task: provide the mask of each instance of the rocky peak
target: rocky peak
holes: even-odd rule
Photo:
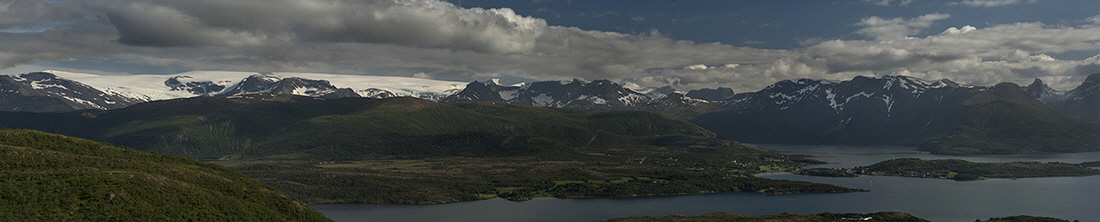
[[[1096,88],[1097,85],[1100,85],[1100,73],[1096,73],[1088,76],[1081,86],[1078,87],[1078,89],[1092,90]]]
[[[193,77],[189,76],[175,76],[164,81],[164,84],[169,87],[171,91],[187,91],[197,95],[208,95],[220,92],[226,88],[226,86],[210,81],[195,81]]]
[[[262,93],[289,94],[325,98],[356,97],[360,96],[349,88],[338,88],[332,85],[326,80],[317,80],[305,79],[297,77],[281,78],[265,75],[260,75],[256,74],[248,77],[240,82],[217,94],[217,96],[229,96]]]
[[[19,78],[29,81],[37,81],[48,80],[57,79],[57,76],[51,73],[43,72],[31,72],[33,73],[28,73],[19,75]]]
[[[439,101],[446,103],[452,102],[473,101],[505,102],[493,88],[499,86],[491,82],[487,85],[478,81],[474,81],[467,84],[463,90],[442,99]]]
[[[686,93],[685,96],[693,98],[711,101],[715,101],[724,100],[732,97],[736,94],[731,88],[723,87],[719,87],[716,89],[705,88],[696,90],[691,90]]]

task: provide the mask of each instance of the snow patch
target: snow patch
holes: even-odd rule
[[[547,95],[544,93],[540,93],[540,94],[531,98],[533,102],[533,105],[538,106],[551,106],[551,105],[554,101],[552,97]]]
[[[617,99],[626,106],[633,106],[634,104],[638,104],[643,103],[648,101],[648,97],[645,96],[640,94],[631,93]]]
[[[500,98],[506,101],[510,101],[517,97],[518,93],[519,95],[519,90],[504,90],[499,92],[498,93],[500,97]]]

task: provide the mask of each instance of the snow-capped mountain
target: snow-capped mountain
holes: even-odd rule
[[[7,75],[0,75],[0,110],[9,111],[48,112],[57,112],[87,109],[111,109],[124,107],[136,103],[146,101],[139,98],[130,97],[110,91],[104,91],[76,81],[60,78],[53,74],[45,72],[37,72],[11,76]]]
[[[1100,73],[1090,74],[1081,85],[1069,91],[1063,92],[1057,91],[1052,89],[1037,79],[1034,83],[1025,88],[1029,93],[1057,111],[1071,117],[1095,124],[1100,124]]]
[[[226,89],[226,85],[233,83],[230,81],[224,81],[217,83],[208,80],[202,81],[201,80],[197,81],[191,76],[181,75],[183,76],[175,76],[163,81],[166,86],[170,87],[170,91],[186,91],[196,95],[213,95]]]
[[[231,96],[262,93],[283,94],[299,95],[312,97],[327,98],[356,97],[362,97],[350,88],[337,88],[325,80],[313,80],[294,77],[281,78],[277,77],[261,75],[252,75],[214,95],[220,96]]]
[[[741,93],[721,102],[725,111],[703,114],[692,121],[732,140],[751,142],[813,143],[859,142],[864,143],[874,143],[918,138],[940,134],[953,127],[962,103],[976,94],[988,90],[988,87],[963,86],[948,80],[929,81],[903,76],[888,76],[884,77],[857,77],[848,81],[800,79],[781,81],[756,92]]]
[[[4,93],[13,95],[5,96],[0,111],[60,112],[82,109],[110,109],[119,108],[142,102],[200,96],[228,96],[257,93],[289,94],[322,98],[351,97],[363,97],[382,98],[400,96],[409,96],[437,100],[458,91],[467,83],[405,77],[342,75],[307,73],[270,73],[199,71],[170,75],[98,75],[57,71],[46,71],[19,75],[0,75],[4,80]],[[47,96],[54,99],[25,99],[26,96]]]
[[[1024,87],[1024,90],[1030,95],[1038,99],[1046,104],[1052,104],[1060,102],[1065,98],[1065,92],[1059,91],[1052,88],[1047,85],[1040,79],[1036,78],[1032,83]]]
[[[961,154],[1002,154],[1036,152],[1082,152],[1100,148],[1100,126],[1093,125],[1059,114],[1039,101],[1017,84],[1003,83],[990,87],[961,85],[947,80],[929,81],[903,76],[859,77],[846,81],[813,80],[809,79],[784,80],[756,92],[742,93],[718,102],[721,111],[703,113],[690,121],[730,140],[755,143],[850,144],[880,144],[917,146],[936,153]]]
[[[619,84],[606,80],[599,80],[588,82],[577,80],[571,81],[548,81],[510,85],[502,85],[495,81],[484,83],[476,81],[470,83],[461,91],[440,100],[440,102],[482,101],[499,102],[535,106],[552,107],[591,111],[622,110],[651,102],[654,98],[623,87]]]

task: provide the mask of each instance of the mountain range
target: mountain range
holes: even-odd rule
[[[1038,152],[1079,152],[1100,150],[1100,126],[1084,122],[1097,112],[1096,101],[1100,74],[1094,74],[1076,89],[1064,94],[1038,83],[1041,87],[1023,87],[1009,82],[987,87],[962,85],[948,80],[929,81],[905,76],[859,77],[846,81],[803,79],[784,80],[756,92],[734,93],[728,89],[707,89],[656,96],[636,92],[609,81],[536,82],[528,84],[506,85],[476,82],[468,84],[465,89],[440,101],[487,101],[591,111],[622,110],[647,110],[690,121],[730,140],[753,143],[898,145],[919,146],[934,153],[955,154],[1004,154]]]
[[[53,71],[72,78],[64,78],[44,72],[2,77],[3,93],[13,94],[0,101],[0,107],[17,111],[58,112],[80,109],[113,109],[160,98],[183,98],[197,96],[238,96],[259,93],[289,94],[320,98],[364,97],[379,98],[410,96],[446,103],[478,101],[561,108],[588,111],[645,110],[693,122],[727,139],[755,143],[842,144],[885,144],[921,146],[933,152],[961,154],[1039,152],[1075,152],[1098,149],[1093,138],[1100,115],[1100,74],[1091,74],[1080,87],[1064,92],[1052,89],[1038,80],[1025,87],[1007,83],[987,87],[962,85],[948,80],[929,81],[905,76],[859,77],[845,81],[798,79],[780,81],[759,91],[736,93],[727,88],[693,90],[683,94],[667,88],[632,89],[608,80],[585,81],[579,80],[507,84],[497,81],[462,83],[399,77],[327,76],[338,80],[326,81],[322,74],[301,75],[318,79],[286,75],[233,73],[242,79],[233,80],[222,73],[190,73],[173,76],[141,76],[146,79],[159,78],[159,85],[136,90],[135,84],[91,87],[69,79],[83,79],[90,82],[105,82],[77,74]],[[1030,123],[1009,131],[1009,125],[990,125],[980,119],[1001,118],[996,123]],[[1050,143],[1019,143],[1019,141],[1055,141]]]
[[[713,192],[801,193],[806,192],[851,192],[860,190],[817,184],[771,180],[750,176],[763,171],[789,169],[816,162],[755,146],[720,139],[713,133],[689,122],[642,111],[584,112],[574,110],[488,102],[441,103],[417,98],[322,98],[264,93],[224,97],[207,96],[147,102],[112,110],[84,110],[61,113],[0,112],[0,125],[15,128],[27,128],[104,141],[159,153],[178,155],[223,164],[284,191],[294,197],[313,202],[368,203],[436,203],[502,197],[519,200],[537,196],[618,196]]]
[[[227,97],[197,97],[149,102],[113,110],[85,110],[61,113],[3,112],[0,124],[6,127],[34,129],[109,142],[147,150],[199,159],[251,159],[290,155],[311,159],[330,160],[393,157],[421,158],[447,156],[465,156],[476,157],[525,155],[569,147],[584,148],[583,152],[610,152],[604,149],[625,149],[629,147],[661,146],[668,141],[713,140],[716,135],[687,121],[668,118],[651,112],[627,111],[592,113],[569,110],[497,103],[475,102],[440,103],[417,98],[401,97],[382,99],[360,98],[342,98],[330,99],[266,93]],[[519,145],[536,141],[554,141],[541,145]]]
[[[284,94],[323,98],[360,97],[380,98],[407,96],[436,100],[454,93],[467,83],[404,77],[339,75],[306,73],[279,73],[218,72],[200,71],[183,73],[176,75],[144,75],[108,76],[56,71],[46,71],[14,75],[0,75],[0,111],[62,112],[86,109],[116,109],[144,102],[201,96],[233,96],[260,93]]]
[[[1060,113],[1095,124],[1100,124],[1100,73],[1089,75],[1081,85],[1069,91],[1063,92],[1052,89],[1041,81],[1037,79],[1031,84],[1026,87],[1027,92]]]
[[[948,80],[928,81],[902,76],[857,77],[849,81],[835,81],[800,79],[782,81],[757,92],[739,94],[721,102],[722,111],[705,113],[690,120],[695,123],[731,140],[760,143],[911,145],[936,153],[953,154],[1002,154],[1040,152],[1079,152],[1100,150],[1100,126],[1062,115],[1044,104],[1016,84],[1003,83],[990,87],[960,85]]]

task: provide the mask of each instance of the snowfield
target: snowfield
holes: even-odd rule
[[[50,70],[44,71],[62,78],[74,80],[88,85],[103,91],[148,101],[192,97],[196,95],[186,91],[173,91],[164,81],[177,76],[187,76],[192,78],[180,78],[181,81],[201,82],[208,81],[228,87],[233,85],[252,75],[259,75],[255,72],[207,71],[195,71],[166,75],[100,75]],[[316,80],[326,80],[338,88],[350,88],[362,96],[369,89],[379,89],[388,91],[400,96],[431,97],[438,95],[442,96],[449,95],[464,88],[467,82],[435,80],[409,77],[328,74],[314,73],[280,72],[264,76],[274,77],[279,79],[293,77]]]

